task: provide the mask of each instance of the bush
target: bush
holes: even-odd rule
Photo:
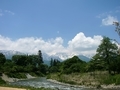
[[[3,80],[2,79],[1,77],[0,80],[0,84],[5,84],[7,83]]]
[[[27,78],[25,74],[26,73],[6,73],[8,76],[9,77],[21,79],[22,78]]]
[[[34,73],[38,76],[44,77],[45,75],[42,73],[38,71]]]

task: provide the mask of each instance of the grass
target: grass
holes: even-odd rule
[[[103,84],[109,85],[110,84],[120,85],[120,75],[119,74],[117,75],[109,75],[105,77],[101,80]]]
[[[83,85],[87,84],[88,85],[89,84],[90,86],[91,82],[96,82],[96,80],[92,78],[94,77],[92,76],[91,76],[87,73],[73,73],[71,74],[63,74],[59,76],[57,75],[59,74],[52,74],[48,76],[48,78],[54,79],[61,82],[68,83],[74,85],[72,84],[79,85]]]
[[[46,77],[48,78],[59,81],[64,83],[68,83],[74,85],[81,85],[92,86],[96,86],[94,87],[99,86],[104,84],[107,85],[111,84],[120,85],[120,74],[114,75],[109,75],[108,72],[104,71],[94,71],[96,72],[82,73],[78,73],[66,74],[62,74],[56,73],[50,74]]]

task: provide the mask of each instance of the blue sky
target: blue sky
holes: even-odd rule
[[[40,48],[41,49],[45,52],[51,53],[54,51],[54,55],[56,53],[61,53],[62,48],[58,48],[60,49],[56,51],[56,47],[53,46],[57,43],[56,42],[65,50],[64,53],[74,49],[73,54],[87,54],[85,53],[81,53],[75,52],[75,49],[80,48],[81,48],[80,51],[82,51],[82,47],[78,47],[83,43],[88,44],[93,43],[94,40],[94,36],[98,36],[100,37],[97,41],[101,40],[101,36],[107,36],[113,39],[120,41],[119,37],[115,31],[115,26],[111,25],[113,21],[120,21],[120,1],[118,0],[0,0],[0,38],[1,42],[0,49],[6,49],[6,47],[9,49],[17,49],[21,51],[25,51],[18,48],[21,48],[19,47],[13,48],[13,43],[18,45],[19,46],[17,42],[22,39],[24,42],[23,46],[26,45],[26,41],[30,41],[29,39],[33,38],[33,42],[37,40],[38,40],[39,44],[41,44],[41,40],[42,41],[46,43],[50,43],[51,46],[55,48],[54,49],[53,51],[46,50],[49,47],[42,47],[44,46],[39,47],[37,44],[31,49],[35,49],[35,51]],[[91,47],[95,49],[99,43],[97,44],[93,44]],[[79,43],[76,45],[71,45],[72,49],[67,49],[70,48],[70,43],[74,44],[75,43]],[[89,42],[89,37],[93,41]],[[8,44],[12,46],[8,46],[5,44]],[[34,43],[28,43],[31,44],[36,44]],[[84,48],[87,49],[91,49],[89,48]],[[84,40],[81,42],[79,41]]]

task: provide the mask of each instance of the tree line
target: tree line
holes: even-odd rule
[[[33,73],[37,75],[46,75],[50,73],[61,73],[68,74],[77,72],[80,73],[88,72],[92,72],[96,70],[103,71],[108,71],[110,75],[111,74],[119,74],[120,72],[120,54],[118,52],[118,46],[114,43],[112,43],[111,39],[107,37],[103,37],[102,41],[101,42],[96,51],[96,53],[91,59],[89,62],[86,62],[82,60],[76,56],[74,56],[71,58],[66,59],[65,61],[61,62],[57,59],[53,59],[51,58],[50,62],[50,66],[49,66],[45,64],[44,65],[44,61],[42,57],[42,53],[40,49],[38,52],[38,55],[13,55],[11,60],[7,60],[3,54],[1,52],[0,55],[0,72],[5,73],[12,77],[15,77],[14,74],[21,73]]]

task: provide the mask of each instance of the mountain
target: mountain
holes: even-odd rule
[[[24,55],[26,54],[18,51],[10,50],[0,50],[0,53],[3,53],[5,55],[6,59],[12,59],[12,56],[15,55]],[[48,54],[44,53],[42,53],[42,56],[45,64],[50,65],[50,61],[52,57],[52,59],[58,59],[56,60],[62,61],[62,59],[57,56],[51,55],[50,57]]]
[[[50,64],[51,57],[52,59],[56,59],[62,62],[63,61],[67,59],[72,57],[73,56],[75,55],[69,55],[65,53],[57,53],[54,55],[49,55],[43,52],[42,55],[43,59],[45,64]],[[13,55],[24,55],[26,54],[18,51],[10,50],[0,50],[0,53],[3,53],[7,59],[11,59]],[[90,61],[90,58],[87,57],[83,55],[77,55],[80,59],[87,62]]]
[[[65,53],[57,53],[53,56],[56,56],[62,59],[63,60],[65,60],[74,56],[74,55],[69,55]],[[78,56],[79,58],[80,59],[87,62],[90,61],[90,58],[87,57],[83,55],[75,55]]]
[[[79,59],[83,60],[84,61],[89,62],[90,60],[91,59],[83,55],[78,55]]]
[[[45,53],[42,53],[42,56],[45,64],[50,65],[50,60],[52,59],[56,59],[60,61],[61,63],[62,59],[57,56],[53,55],[51,55],[51,56]]]
[[[53,55],[49,55],[45,53],[42,53],[43,60],[48,61],[52,60],[50,59],[53,58],[51,59],[56,59],[60,61],[62,61],[62,60],[59,56]]]
[[[25,55],[25,53],[22,53],[18,51],[10,50],[0,50],[0,53],[3,53],[7,59],[11,59],[13,55]]]

